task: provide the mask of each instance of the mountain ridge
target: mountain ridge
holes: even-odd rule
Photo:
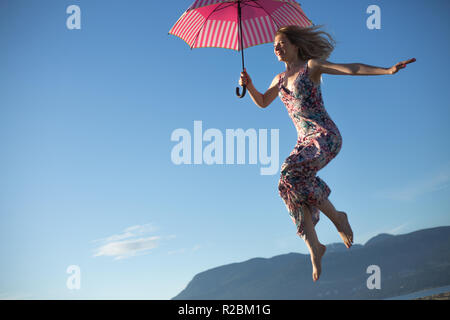
[[[426,287],[450,285],[450,226],[442,226],[414,231],[410,233],[398,235],[380,234],[370,239],[363,245],[355,244],[349,250],[341,243],[327,244],[328,249],[322,261],[322,275],[317,283],[313,283],[311,277],[311,264],[309,255],[291,252],[266,258],[257,257],[212,268],[196,274],[184,289],[172,299],[317,299],[376,299],[405,294]],[[366,283],[370,275],[366,271],[369,265],[376,265],[380,267],[382,288],[378,290],[368,290]]]

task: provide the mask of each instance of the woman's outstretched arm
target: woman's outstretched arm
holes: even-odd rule
[[[341,64],[332,63],[328,61],[320,59],[311,59],[311,68],[313,69],[313,73],[317,75],[317,78],[321,74],[348,75],[388,75],[397,73],[400,70],[406,67],[407,64],[417,61],[413,58],[408,60],[402,61],[389,68],[385,68],[367,65],[359,63]]]

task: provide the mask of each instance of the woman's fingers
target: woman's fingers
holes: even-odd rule
[[[244,69],[241,73],[240,81],[239,82],[241,86],[244,85],[246,85],[247,86],[250,80],[249,81],[249,77],[245,69],[244,67]]]
[[[393,74],[397,73],[400,69],[406,68],[407,64],[415,62],[417,60],[414,58],[410,58],[412,59],[402,61],[396,64],[393,68]]]
[[[407,64],[415,62],[416,60],[415,58],[411,58],[411,59],[400,62],[401,67],[404,68],[405,68]]]
[[[239,82],[241,86],[246,84],[246,78],[243,72],[241,72],[240,80]]]
[[[240,81],[239,79],[239,83],[241,86],[245,86],[243,85],[247,86],[248,80],[244,77],[246,76],[241,76]]]
[[[413,58],[399,62],[389,69],[390,74],[395,74],[400,70],[404,68],[406,68],[407,64],[415,62],[417,60],[414,58]]]

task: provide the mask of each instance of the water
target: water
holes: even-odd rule
[[[445,287],[441,287],[430,289],[424,290],[412,293],[405,295],[394,297],[383,299],[386,300],[409,300],[423,297],[441,293],[450,292],[450,286],[443,286]]]

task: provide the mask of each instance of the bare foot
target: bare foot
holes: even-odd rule
[[[311,259],[313,270],[313,272],[312,277],[314,282],[318,280],[320,276],[321,272],[321,260],[326,250],[326,246],[321,244],[320,245],[317,254],[311,254]]]
[[[338,218],[338,220],[336,224],[336,227],[343,241],[347,248],[350,248],[353,242],[353,234],[352,230],[348,221],[347,215],[346,213],[341,211],[336,211],[339,213]]]

